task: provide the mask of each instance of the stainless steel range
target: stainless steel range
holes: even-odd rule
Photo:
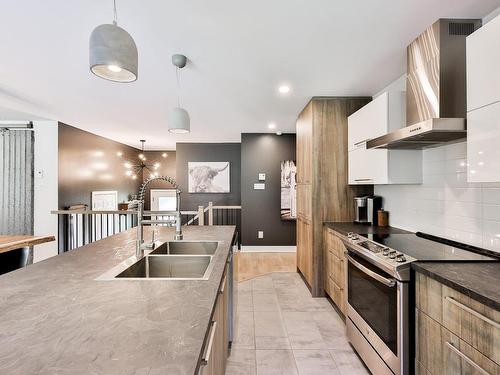
[[[346,325],[348,338],[373,374],[404,375],[410,374],[413,363],[409,345],[414,335],[410,332],[411,291],[411,262],[418,261],[495,261],[496,259],[447,244],[429,240],[414,234],[394,234],[381,236],[367,235],[371,238],[350,232],[343,240],[347,250],[346,255],[348,262],[347,280],[348,284],[348,303]]]

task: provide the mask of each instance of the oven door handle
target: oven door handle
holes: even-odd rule
[[[376,280],[389,287],[393,287],[397,284],[395,279],[388,279],[372,271],[355,260],[346,252],[345,255],[349,262],[350,262],[357,268],[364,273]]]

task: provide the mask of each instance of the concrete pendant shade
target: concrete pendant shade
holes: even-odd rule
[[[103,24],[96,27],[91,34],[89,46],[90,70],[96,75],[104,79],[117,82],[132,82],[138,79],[138,54],[136,45],[132,37],[122,28],[114,24]]]
[[[174,133],[181,134],[190,132],[190,118],[188,113],[184,108],[176,107],[170,112],[169,117],[169,132]]]

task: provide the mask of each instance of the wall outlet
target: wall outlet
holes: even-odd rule
[[[263,183],[254,183],[254,190],[265,190],[265,184]]]
[[[264,237],[264,232],[262,231],[258,231],[258,239],[263,239]]]
[[[258,176],[259,181],[265,181],[266,177],[266,174],[264,173],[259,173]]]

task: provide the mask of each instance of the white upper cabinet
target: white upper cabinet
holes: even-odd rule
[[[467,111],[471,111],[490,104],[500,101],[500,70],[499,68],[500,56],[499,40],[500,36],[500,17],[497,17],[492,20],[467,37],[466,41],[467,87]]]
[[[370,139],[383,135],[387,132],[387,124],[389,100],[389,93],[384,93],[357,111],[348,118],[348,134],[349,150],[353,150],[363,144]]]
[[[474,111],[468,112],[467,131],[467,146],[468,178],[468,182],[500,182],[500,103],[495,103]]]
[[[500,52],[499,44],[500,38],[500,16],[489,22],[472,34],[467,37],[467,144],[468,182],[500,182]]]
[[[422,154],[420,150],[408,150],[366,149],[366,142],[369,140],[405,126],[406,101],[404,92],[385,92],[353,114],[348,119],[348,144],[349,150],[348,167],[349,184],[353,185],[368,184],[409,184],[422,182]]]

